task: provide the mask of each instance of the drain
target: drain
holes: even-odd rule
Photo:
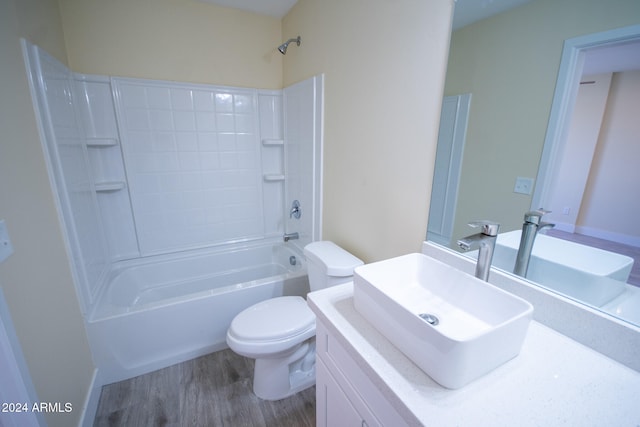
[[[295,256],[293,256],[293,255],[289,257],[289,261],[290,265],[295,266],[297,264],[297,260]]]
[[[418,316],[428,323],[434,326],[438,325],[439,321],[438,317],[432,314],[426,313],[422,313],[418,315]]]

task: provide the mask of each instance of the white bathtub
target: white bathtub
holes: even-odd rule
[[[237,313],[255,303],[269,298],[286,295],[305,296],[309,289],[305,260],[300,249],[289,243],[273,243],[245,244],[211,250],[157,257],[121,263],[115,268],[98,301],[87,325],[95,360],[102,382],[106,384],[136,376],[227,347],[225,337],[231,321]]]

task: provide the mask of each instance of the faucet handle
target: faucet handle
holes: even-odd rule
[[[538,210],[526,212],[524,216],[524,221],[527,222],[535,224],[539,224],[542,216],[546,214],[551,213],[551,211],[543,209],[544,208],[539,208]]]
[[[468,225],[474,228],[481,227],[481,233],[490,236],[497,236],[498,232],[499,232],[500,224],[496,222],[488,220],[480,220],[476,221],[468,222]]]

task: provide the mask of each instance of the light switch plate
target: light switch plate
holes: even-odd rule
[[[13,249],[6,226],[6,225],[4,220],[0,220],[0,262],[2,262],[8,258],[13,252]]]
[[[532,194],[534,180],[533,178],[521,177],[517,177],[514,189],[514,193],[518,193],[528,195]]]

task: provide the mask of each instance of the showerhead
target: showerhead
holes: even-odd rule
[[[292,38],[288,40],[277,48],[283,55],[285,55],[289,44],[292,42],[296,42],[297,46],[300,46],[301,42],[301,37],[299,36],[296,38]]]

